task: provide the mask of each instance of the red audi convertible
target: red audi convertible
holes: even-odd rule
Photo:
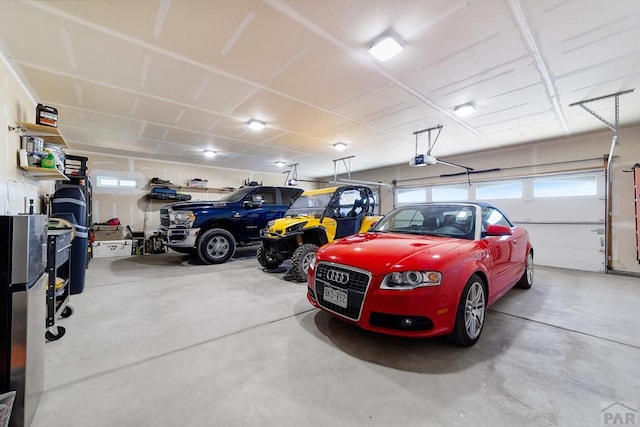
[[[486,309],[513,287],[530,288],[533,280],[533,250],[528,234],[524,228],[514,225],[501,210],[489,204],[477,202],[447,203],[433,202],[400,207],[389,213],[367,232],[340,239],[319,249],[308,271],[308,299],[311,304],[337,317],[371,331],[407,337],[428,337],[448,334],[459,345],[468,346],[477,343],[483,328]]]

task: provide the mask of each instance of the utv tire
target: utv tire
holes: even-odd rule
[[[273,269],[278,267],[282,264],[283,260],[279,260],[268,253],[262,244],[257,250],[256,255],[258,261],[261,266],[266,269]]]
[[[223,229],[218,228],[205,231],[200,237],[196,245],[196,251],[200,260],[207,264],[214,264],[223,263],[229,260],[234,255],[236,247],[236,242],[232,234]]]
[[[515,287],[523,289],[528,289],[532,287],[533,281],[534,272],[533,257],[533,253],[534,252],[530,251],[527,256],[525,270],[522,276],[516,284]]]
[[[487,296],[483,281],[479,276],[474,274],[468,281],[462,293],[457,309],[455,323],[453,331],[450,337],[454,342],[462,346],[466,347],[474,345],[478,340],[482,331],[485,319]]]
[[[295,250],[292,256],[291,267],[289,274],[295,280],[299,282],[305,282],[307,279],[307,272],[310,264],[315,257],[315,253],[318,248],[315,244],[308,243],[302,245]]]

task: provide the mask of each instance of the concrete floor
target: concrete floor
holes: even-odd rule
[[[537,266],[534,287],[527,291],[514,289],[488,311],[484,333],[476,346],[462,349],[441,338],[422,340],[401,339],[366,332],[313,309],[305,299],[306,285],[283,280],[283,273],[264,273],[255,260],[255,249],[241,249],[234,260],[222,265],[199,265],[178,254],[93,259],[87,272],[86,290],[70,299],[76,313],[57,323],[68,330],[62,340],[46,343],[45,389],[32,427],[68,426],[349,426],[372,425],[397,426],[577,426],[602,425],[605,406],[620,402],[607,412],[637,408],[640,400],[640,330],[639,325],[640,279]]]

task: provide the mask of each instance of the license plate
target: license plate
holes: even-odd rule
[[[323,299],[328,302],[332,303],[338,306],[343,308],[347,308],[347,301],[348,291],[344,290],[327,285],[325,284],[323,294]]]

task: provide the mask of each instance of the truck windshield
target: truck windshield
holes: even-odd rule
[[[240,188],[231,193],[224,196],[217,201],[232,203],[237,202],[241,200],[250,192],[255,188],[253,187],[243,187],[245,188]]]
[[[285,215],[288,216],[311,215],[320,217],[324,211],[332,197],[334,193],[327,193],[310,195],[306,195],[303,193],[292,205]]]

